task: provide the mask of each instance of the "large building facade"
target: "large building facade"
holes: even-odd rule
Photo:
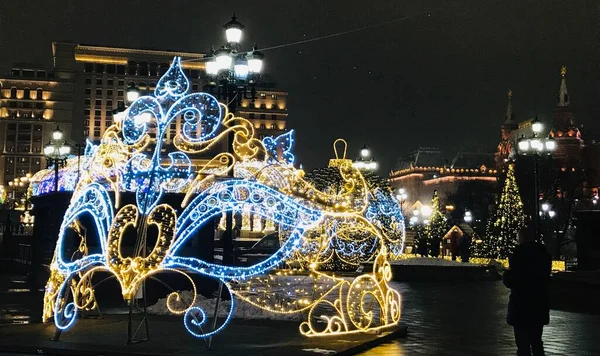
[[[204,68],[204,54],[183,52],[95,46],[60,42],[53,42],[52,47],[53,68],[49,71],[36,65],[15,65],[10,74],[0,80],[0,184],[6,185],[10,181],[45,168],[43,147],[49,140],[52,131],[59,125],[71,145],[82,145],[86,139],[98,142],[107,128],[114,123],[113,110],[125,104],[127,88],[132,84],[138,87],[142,95],[151,93],[162,75],[166,72],[175,56],[181,57],[184,69],[190,81],[192,92],[202,91],[207,78]],[[286,131],[287,115],[287,92],[280,90],[270,75],[263,75],[256,88],[256,99],[242,98],[236,114],[251,121],[259,137],[276,136]],[[166,137],[167,145],[181,127],[178,119],[172,126]]]
[[[73,110],[73,99],[74,87],[73,83],[60,80],[54,77],[52,72],[48,72],[39,65],[13,65],[10,74],[0,79],[0,184],[7,186],[9,182],[45,167],[45,159],[43,153],[43,147],[50,139],[52,131],[59,125],[66,134],[70,136]]]

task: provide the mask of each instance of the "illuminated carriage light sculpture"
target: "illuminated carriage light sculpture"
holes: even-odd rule
[[[142,96],[127,109],[124,119],[107,129],[99,146],[87,145],[83,171],[61,225],[44,298],[43,320],[53,320],[58,329],[65,330],[73,325],[79,312],[96,306],[91,278],[97,271],[110,272],[119,283],[124,300],[132,300],[143,282],[149,277],[164,272],[175,272],[187,277],[195,292],[197,288],[188,273],[196,273],[222,281],[233,297],[227,319],[215,330],[203,331],[202,327],[207,321],[206,312],[192,301],[182,307],[177,305],[182,299],[176,291],[167,297],[168,310],[182,315],[185,327],[195,337],[208,337],[223,329],[232,316],[236,296],[258,307],[280,313],[308,312],[309,319],[299,327],[306,337],[360,332],[394,326],[400,319],[400,295],[387,285],[391,278],[386,232],[368,204],[373,195],[365,190],[364,181],[358,171],[347,165],[341,165],[349,189],[344,196],[333,196],[318,191],[302,178],[304,173],[293,168],[293,156],[290,150],[293,139],[291,133],[261,141],[255,138],[253,126],[247,120],[233,116],[213,97],[204,93],[188,93],[190,85],[181,68],[181,59],[176,57],[167,73],[160,79],[153,96]],[[357,226],[376,237],[377,244],[373,251],[374,271],[350,280],[318,272],[318,258],[308,265],[316,281],[325,281],[317,293],[290,302],[287,309],[253,297],[251,283],[274,279],[272,272],[304,247],[305,233],[326,222],[338,221],[340,225],[359,222]],[[272,222],[288,233],[279,250],[265,260],[250,267],[231,267],[206,262],[197,258],[178,255],[181,249],[203,224],[229,211],[243,211],[249,207],[255,215]],[[63,245],[68,231],[76,229],[83,214],[91,215],[101,251],[89,254],[86,239],[80,235],[80,252],[72,258],[65,258]],[[143,238],[149,224],[158,229],[157,243],[150,253],[124,257],[120,250],[125,229],[132,228]],[[227,137],[231,131],[234,137],[233,144],[234,154],[220,153],[205,166],[193,171],[189,154],[205,152]],[[162,158],[163,137],[173,121],[182,119],[182,130],[172,141],[177,150]],[[214,175],[223,175],[235,167],[242,173],[245,166],[258,167],[249,178],[215,181]],[[174,208],[161,202],[165,191],[186,194],[179,217]],[[135,193],[136,203],[120,206],[119,194],[124,191]],[[331,315],[319,315],[322,305],[330,306]],[[325,328],[317,327],[316,319],[327,321]],[[322,245],[332,244],[327,236]],[[110,198],[109,191],[114,192],[114,201]],[[151,156],[147,154],[149,148],[153,148]]]

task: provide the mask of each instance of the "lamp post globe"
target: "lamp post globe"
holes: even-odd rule
[[[532,122],[532,131],[537,134],[541,133],[544,129],[544,124],[540,121],[539,120],[537,116],[536,116]]]
[[[248,65],[249,72],[252,73],[260,74],[262,70],[263,62],[264,55],[260,52],[256,46],[254,46],[252,52],[251,52],[247,55]]]
[[[138,99],[140,95],[140,93],[139,89],[134,82],[131,82],[128,87],[127,89],[126,96],[128,103],[132,103]]]
[[[371,153],[369,148],[368,148],[365,144],[361,149],[360,153],[362,158],[367,158],[369,157]]]
[[[222,26],[225,28],[226,39],[228,44],[236,45],[240,43],[241,41],[244,25],[239,22],[234,13],[230,20]]]

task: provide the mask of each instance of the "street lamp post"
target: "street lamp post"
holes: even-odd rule
[[[54,192],[58,191],[59,172],[59,168],[65,166],[67,158],[70,152],[70,146],[66,145],[65,142],[64,135],[61,129],[57,125],[57,127],[52,133],[52,138],[44,148],[44,153],[46,157],[47,164],[47,168],[54,166]]]
[[[244,26],[239,22],[234,14],[229,22],[224,24],[226,43],[216,51],[212,50],[205,63],[206,73],[209,79],[204,87],[205,91],[215,96],[226,104],[230,113],[235,113],[237,108],[241,103],[242,99],[248,99],[254,102],[256,98],[256,85],[260,77],[263,65],[263,55],[255,45],[251,52],[238,52],[239,46],[242,39]],[[227,211],[225,218],[225,229],[222,236],[223,250],[223,264],[233,264],[233,212]],[[234,132],[229,132],[227,152],[233,154],[233,148]],[[233,178],[233,170],[228,171],[228,177]]]
[[[531,155],[533,158],[534,192],[534,210],[535,212],[533,216],[534,222],[535,236],[539,241],[541,237],[540,226],[540,221],[539,182],[539,160],[541,155],[550,154],[556,147],[555,141],[551,138],[543,138],[539,136],[544,129],[544,125],[536,117],[532,123],[532,135],[528,137],[522,135],[518,142],[517,148],[519,153],[522,155]]]
[[[378,169],[378,163],[375,159],[371,154],[371,150],[365,145],[361,148],[359,157],[353,162],[353,166],[359,170],[374,171]]]
[[[405,189],[404,188],[400,188],[398,191],[398,193],[396,196],[397,200],[399,201],[401,213],[403,214],[403,205],[405,202],[407,198],[407,194]]]

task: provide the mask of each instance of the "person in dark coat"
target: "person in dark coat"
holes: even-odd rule
[[[549,299],[548,284],[551,272],[552,260],[544,245],[532,238],[533,234],[529,235],[524,228],[519,233],[519,244],[509,259],[509,270],[504,272],[503,279],[505,286],[511,289],[508,307],[507,321],[514,329],[515,340],[517,347],[517,356],[545,356],[542,340],[543,326],[549,324]]]

